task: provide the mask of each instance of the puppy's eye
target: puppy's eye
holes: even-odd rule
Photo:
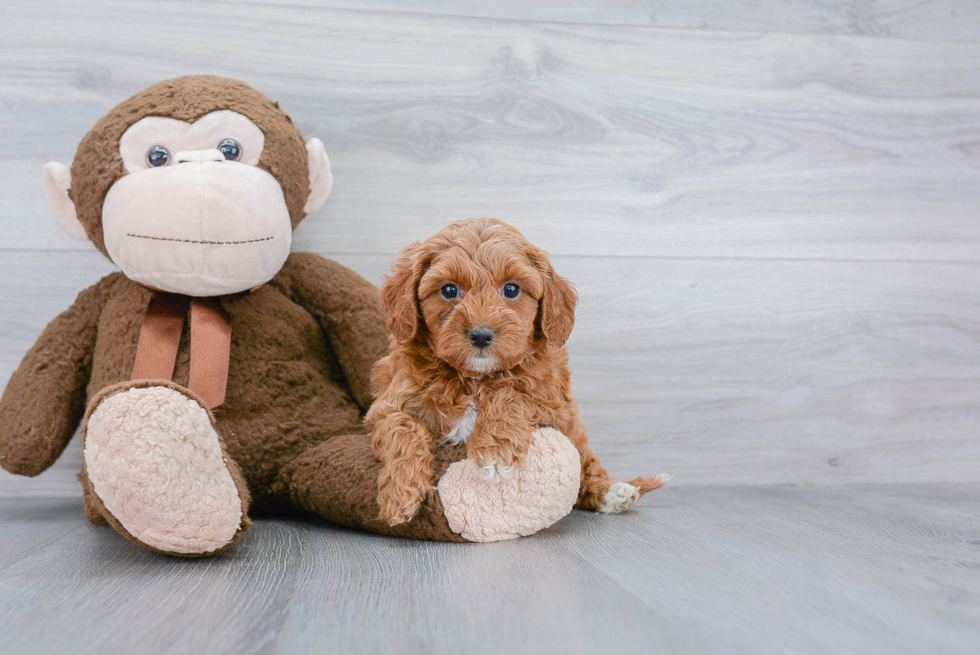
[[[240,144],[236,140],[228,138],[223,140],[218,146],[218,150],[223,154],[226,160],[237,161],[241,159],[242,153],[242,149]]]
[[[506,283],[502,288],[502,293],[506,298],[510,299],[514,299],[518,297],[520,293],[520,288],[517,284],[513,283]]]
[[[160,167],[165,166],[169,163],[171,156],[169,150],[162,146],[157,145],[150,148],[146,154],[146,161],[148,166],[153,167]]]
[[[444,299],[448,300],[452,300],[456,299],[459,295],[459,289],[455,284],[451,283],[446,283],[441,289],[441,294]]]

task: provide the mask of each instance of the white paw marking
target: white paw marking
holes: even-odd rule
[[[498,475],[502,479],[509,479],[513,477],[514,473],[514,466],[507,466],[501,465],[496,467]]]
[[[640,495],[639,490],[634,486],[628,483],[622,482],[617,482],[612,485],[607,493],[603,498],[599,511],[603,513],[612,514],[621,513],[630,510],[639,499]]]
[[[467,409],[462,418],[458,421],[454,427],[444,438],[445,441],[454,444],[465,443],[472,432],[478,415],[478,408],[471,404]]]
[[[497,465],[496,462],[490,462],[478,468],[475,464],[471,464],[476,475],[481,479],[492,482],[498,482],[512,478],[514,474],[514,466]]]

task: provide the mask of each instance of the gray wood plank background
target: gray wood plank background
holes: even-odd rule
[[[859,0],[589,0],[541,0],[534,2],[519,0],[418,0],[408,3],[390,0],[245,0],[257,3],[369,10],[561,23],[571,23],[689,29],[789,33],[846,34],[913,39],[976,41],[980,38],[980,6],[973,2],[958,0],[891,0],[870,2]]]
[[[307,136],[323,138],[335,168],[335,195],[296,231],[296,249],[321,252],[380,282],[396,250],[460,217],[496,216],[522,229],[578,287],[582,299],[570,347],[574,383],[594,447],[619,477],[670,470],[675,480],[625,516],[607,517],[577,512],[535,537],[492,545],[420,543],[349,531],[315,521],[261,520],[236,550],[211,560],[178,560],[141,551],[110,529],[85,523],[76,474],[82,458],[76,441],[52,469],[34,480],[0,474],[0,651],[16,653],[512,652],[517,653],[976,653],[980,637],[980,34],[980,3],[953,0],[562,0],[270,0],[185,2],[1,0],[0,10],[0,361],[3,382],[48,321],[114,266],[89,246],[61,234],[44,199],[40,170],[49,159],[69,163],[80,138],[108,108],[157,80],[204,71],[243,79],[282,103]]]
[[[696,31],[619,26],[615,7],[647,16],[646,4],[548,3],[442,5],[420,1],[401,13],[384,3],[259,4],[255,3],[5,2],[0,27],[0,239],[0,377],[6,378],[47,321],[68,305],[77,291],[112,269],[90,246],[60,233],[44,200],[39,171],[47,160],[70,161],[79,138],[111,105],[159,79],[204,71],[242,78],[281,102],[307,134],[325,140],[336,171],[336,195],[296,231],[296,247],[339,259],[378,283],[397,249],[460,217],[490,215],[512,222],[554,255],[557,267],[578,285],[582,299],[570,349],[575,383],[596,448],[621,476],[669,470],[678,484],[980,480],[980,183],[980,48],[970,7],[918,2],[830,3],[818,11],[788,0],[749,12],[736,3],[671,4],[669,10],[699,24]],[[40,485],[76,495],[77,452],[72,451]],[[819,15],[852,17],[833,26],[792,21]],[[957,31],[954,39],[934,39],[937,23]],[[22,482],[3,476],[0,489],[22,489]],[[771,32],[775,21],[800,34]]]

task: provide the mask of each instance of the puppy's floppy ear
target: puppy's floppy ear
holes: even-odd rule
[[[386,277],[380,293],[381,300],[387,315],[387,326],[397,342],[404,343],[411,341],[416,336],[419,326],[417,286],[425,268],[422,244],[415,242],[402,250],[392,264],[392,273]]]
[[[530,253],[531,259],[541,274],[544,282],[543,293],[539,303],[540,327],[546,339],[554,345],[560,347],[567,341],[574,325],[574,314],[577,301],[576,291],[569,281],[558,275],[544,251],[536,250]]]

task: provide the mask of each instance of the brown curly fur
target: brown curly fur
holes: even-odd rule
[[[571,284],[556,273],[545,252],[532,245],[513,227],[492,218],[456,221],[423,243],[415,242],[400,253],[380,293],[393,339],[389,355],[375,365],[372,388],[377,399],[365,418],[372,435],[372,449],[383,466],[378,481],[380,518],[393,526],[411,520],[433,489],[436,445],[450,432],[471,405],[478,407],[477,421],[467,443],[467,458],[476,465],[521,466],[536,428],[550,425],[565,434],[579,451],[582,463],[580,493],[575,507],[596,511],[613,481],[589,447],[577,404],[573,399],[565,343],[573,327],[577,297]],[[497,332],[494,341],[484,352],[493,358],[492,365],[473,360],[481,352],[469,342],[467,331],[473,326],[486,326]],[[663,485],[660,479],[639,478],[631,482],[643,493]],[[459,299],[445,301],[439,290],[450,281],[462,291]],[[500,290],[510,281],[522,289],[517,299],[506,299]]]

